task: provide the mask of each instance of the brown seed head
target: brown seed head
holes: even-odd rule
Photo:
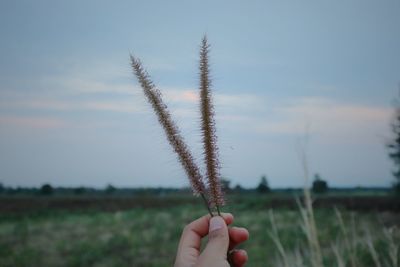
[[[150,103],[156,114],[160,123],[164,130],[168,140],[176,153],[190,181],[194,195],[205,194],[205,187],[202,176],[197,166],[194,161],[194,159],[189,150],[177,126],[173,120],[167,107],[163,102],[161,92],[157,89],[147,73],[142,66],[141,61],[130,55],[131,63],[134,73],[138,80],[149,103]]]
[[[219,171],[220,167],[218,157],[217,137],[216,135],[214,115],[214,108],[212,102],[212,97],[210,89],[211,87],[211,81],[209,77],[209,61],[208,59],[209,47],[206,36],[203,37],[200,53],[200,98],[201,120],[201,130],[203,139],[204,155],[204,159],[206,167],[206,172],[208,180],[210,196],[210,204],[214,206],[220,206],[224,205],[224,197],[220,180],[220,175]]]

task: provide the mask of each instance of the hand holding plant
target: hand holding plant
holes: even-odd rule
[[[233,216],[228,213],[224,213],[219,216],[210,217],[210,215],[204,216],[192,222],[186,226],[182,234],[179,245],[176,259],[174,267],[184,267],[188,266],[205,267],[213,266],[214,267],[230,266],[241,267],[247,262],[247,253],[245,250],[235,249],[236,246],[248,239],[249,235],[248,231],[244,228],[234,227],[228,228],[227,225],[233,224]],[[208,240],[207,244],[202,252],[200,252],[201,243],[201,239],[208,235]],[[230,252],[227,254],[228,249]]]
[[[220,208],[225,202],[220,180],[218,152],[211,89],[211,81],[209,77],[209,63],[208,59],[209,47],[206,36],[202,41],[200,53],[200,87],[199,85],[202,141],[204,152],[204,161],[208,188],[204,182],[203,176],[182,136],[167,107],[163,102],[161,93],[155,86],[139,60],[131,56],[131,64],[147,99],[154,110],[171,146],[176,153],[189,179],[194,195],[200,195],[202,198],[209,213],[210,214],[194,221],[185,227],[181,238],[175,263],[175,267],[197,266],[197,267],[220,266],[243,266],[247,260],[247,253],[243,250],[233,250],[237,245],[247,240],[249,235],[247,229],[234,227],[228,229],[227,225],[233,223],[233,216],[229,214],[221,214]],[[200,253],[201,239],[208,235],[208,243],[204,250]],[[214,216],[214,208],[219,216]]]

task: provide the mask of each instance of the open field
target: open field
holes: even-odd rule
[[[0,196],[0,214],[35,214],[39,212],[58,211],[62,210],[67,211],[115,211],[128,210],[138,208],[166,208],[178,206],[184,204],[201,205],[200,200],[195,198],[190,194],[169,194],[171,195],[125,196],[65,196],[61,195],[57,196]],[[400,212],[400,198],[388,195],[323,195],[314,197],[314,207],[319,208],[332,208],[336,207],[349,210],[369,212],[374,211],[385,211]],[[237,208],[242,209],[276,209],[285,208],[298,210],[297,198],[301,199],[301,194],[267,194],[261,195],[254,193],[249,194],[232,194],[228,196],[227,209]]]
[[[83,200],[84,209],[72,208],[76,204],[70,204],[64,199],[65,208],[61,209],[51,205],[48,198],[47,206],[29,213],[21,211],[13,214],[2,212],[0,218],[0,266],[149,266],[172,266],[180,234],[185,224],[204,214],[206,209],[196,200],[189,202],[187,198],[165,197],[160,201],[154,198],[135,199],[143,205],[129,206],[122,206],[122,210],[118,211],[117,202],[95,202],[99,205],[113,205],[113,209],[86,206]],[[340,209],[345,228],[341,227],[340,221],[331,207],[315,209],[315,215],[325,266],[338,266],[337,255],[349,267],[351,255],[355,255],[357,266],[376,266],[377,258],[381,266],[395,266],[394,260],[399,261],[398,248],[400,241],[400,214],[392,211],[349,211]],[[273,240],[274,234],[270,219],[270,213],[263,196],[231,197],[232,201],[223,210],[231,212],[235,215],[235,225],[247,227],[250,232],[250,239],[244,246],[250,256],[248,266],[282,266],[280,254]],[[301,227],[301,216],[299,210],[276,206],[273,211],[279,239],[284,248],[286,257],[290,262],[297,262],[298,266],[309,266],[309,252],[305,235]]]

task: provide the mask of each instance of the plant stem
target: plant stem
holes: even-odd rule
[[[219,205],[216,205],[217,211],[218,212],[218,216],[221,216],[221,214],[220,210]]]
[[[209,204],[204,194],[202,193],[200,193],[201,196],[203,200],[208,211],[212,218],[214,216],[209,206]]]

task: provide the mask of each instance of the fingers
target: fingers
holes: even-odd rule
[[[229,250],[231,250],[241,243],[249,239],[249,231],[248,233],[247,229],[239,227],[233,227],[229,229],[229,237],[230,239]]]
[[[209,222],[211,217],[209,214],[203,216],[187,225],[184,230],[184,231],[188,230],[195,231],[199,236],[203,237],[207,235],[209,230]],[[222,213],[222,216],[228,226],[230,224],[233,222],[233,215],[229,213]]]
[[[201,238],[205,237],[209,231],[209,222],[211,217],[210,215],[206,215],[188,224],[185,228],[182,235],[180,242],[180,247],[193,247],[197,249],[200,249],[201,242]],[[231,224],[233,221],[233,215],[229,213],[223,213],[222,216],[224,220],[227,225]]]
[[[211,215],[206,215],[192,222],[186,226],[182,234],[180,242],[178,247],[178,251],[175,266],[187,266],[189,262],[197,262],[197,260],[206,261],[213,258],[226,259],[227,251],[232,249],[249,238],[249,233],[245,228],[233,227],[228,229],[227,226],[233,223],[233,215],[229,213],[223,213],[222,217],[216,216],[211,219]],[[247,260],[247,253],[243,250],[235,250],[230,252],[230,259],[234,266],[243,266]],[[200,255],[201,239],[209,234],[209,241],[201,256]],[[208,255],[207,257],[203,257],[203,255]],[[213,266],[207,264],[204,266]]]
[[[229,257],[229,261],[233,267],[240,267],[244,266],[248,259],[248,256],[246,251],[244,250],[234,250],[230,252]]]
[[[201,243],[201,239],[208,234],[209,230],[209,222],[211,217],[210,215],[206,215],[192,222],[185,227],[182,234],[178,248],[175,266],[186,266],[190,265],[189,262],[191,263],[196,262],[200,252]],[[222,216],[227,226],[233,222],[233,215],[229,213],[223,213]]]
[[[230,250],[229,255],[229,261],[233,266],[238,267],[244,266],[248,259],[247,251],[240,249],[231,250],[241,243],[245,241],[249,238],[249,232],[244,228],[237,227],[233,227],[229,229],[229,235],[230,239],[229,250]]]
[[[213,262],[223,262],[226,260],[229,243],[229,234],[227,226],[223,218],[217,216],[210,218],[210,222],[208,238],[208,242],[204,250],[199,259],[199,261],[204,264],[200,266],[213,266]]]

